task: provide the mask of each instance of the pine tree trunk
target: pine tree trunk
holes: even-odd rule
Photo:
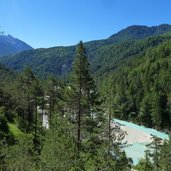
[[[81,132],[81,127],[80,129],[81,125],[81,110],[79,107],[78,116],[78,122],[77,135],[77,139],[78,143],[77,141],[77,148],[79,152],[80,149],[81,142],[80,138]],[[80,102],[79,105],[80,107]]]
[[[78,120],[77,135],[77,149],[79,154],[81,143],[81,137],[80,139],[81,135],[81,91],[82,87],[81,84],[82,86],[81,81],[81,72],[80,75],[79,90],[78,105]]]
[[[37,141],[37,103],[36,101],[35,108],[35,134],[34,138],[35,140],[35,144]]]
[[[109,144],[111,140],[111,108],[110,106],[109,116],[109,120],[108,125],[109,133],[108,137],[109,135]]]

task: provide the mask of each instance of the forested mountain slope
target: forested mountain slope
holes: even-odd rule
[[[14,73],[1,64],[0,65],[0,81],[4,81],[2,80],[10,78],[14,76]],[[0,84],[1,84],[1,83],[0,82]]]
[[[87,54],[91,63],[91,69],[92,73],[97,72],[100,74],[106,72],[110,70],[115,70],[122,60],[121,59],[129,58],[131,56],[141,52],[150,46],[154,46],[157,43],[161,43],[159,42],[166,38],[157,38],[157,40],[150,39],[144,43],[138,42],[152,36],[160,35],[168,32],[171,30],[171,26],[166,24],[156,27],[136,26],[132,26],[127,28],[108,38],[108,39],[93,41],[85,43],[86,51],[87,49]],[[72,63],[76,48],[76,46],[71,46],[69,47],[57,47],[45,49],[39,49],[27,51],[11,56],[5,57],[0,59],[0,62],[4,64],[8,67],[13,69],[17,71],[21,71],[25,66],[30,66],[36,74],[42,77],[46,76],[49,74],[59,75],[63,76],[68,74],[70,72]]]

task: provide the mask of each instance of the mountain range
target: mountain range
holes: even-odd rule
[[[13,37],[14,36],[8,35],[0,35],[0,57],[8,55],[13,55],[22,51],[27,50],[32,50],[33,48],[24,42],[18,39]]]
[[[84,43],[87,51],[87,55],[91,64],[91,72],[96,75],[103,75],[115,70],[123,64],[126,59],[135,57],[137,55],[143,54],[146,50],[155,46],[166,40],[170,39],[171,25],[166,24],[162,24],[162,25],[150,27],[144,26],[140,26],[136,25],[127,27],[127,28],[122,30],[106,39],[93,41],[88,42]],[[12,69],[16,71],[20,71],[27,66],[31,67],[34,72],[41,77],[45,77],[50,74],[62,76],[66,76],[70,72],[73,60],[76,50],[76,46],[62,47],[64,46],[49,48],[32,49],[30,46],[25,46],[29,49],[20,53],[3,57],[0,58],[0,62],[7,67]],[[8,35],[6,38],[10,40],[14,38]],[[5,36],[1,36],[1,40],[2,38]],[[20,47],[18,44],[16,47]],[[9,53],[13,53],[10,50]]]

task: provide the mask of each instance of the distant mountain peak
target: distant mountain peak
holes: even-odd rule
[[[8,34],[7,37],[14,38],[12,35]]]
[[[167,24],[162,24],[157,27],[171,27],[171,25]]]
[[[15,38],[11,35],[10,34],[6,35],[2,34],[1,36],[0,34],[0,56],[12,55],[23,51],[25,50],[29,50],[34,49],[31,46],[17,38]]]

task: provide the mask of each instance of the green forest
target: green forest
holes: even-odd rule
[[[93,79],[89,73],[89,63],[82,42],[80,42],[73,65],[73,69],[70,78],[70,82],[67,84],[55,78],[50,77],[46,80],[38,80],[31,70],[27,68],[20,74],[15,76],[15,79],[5,79],[1,82],[0,115],[0,133],[1,139],[0,148],[1,152],[0,169],[6,171],[23,170],[65,170],[119,170],[128,170],[131,166],[131,159],[127,158],[124,151],[120,149],[120,141],[114,142],[111,135],[110,122],[102,109],[102,99],[98,92]],[[49,119],[50,129],[46,129],[42,127],[41,115],[36,111],[38,106],[42,109],[48,111],[49,115]],[[6,75],[6,70],[3,71]]]
[[[171,110],[170,106],[171,102],[171,76],[171,39],[161,42],[153,47],[149,48],[144,52],[138,55],[132,57],[131,59],[125,60],[123,65],[115,72],[109,72],[108,77],[101,79],[103,80],[100,84],[101,90],[105,97],[105,91],[110,91],[106,89],[110,89],[112,96],[113,107],[116,117],[127,120],[132,120],[137,123],[142,124],[148,127],[153,127],[157,129],[169,129],[171,124]],[[107,82],[109,85],[105,86]]]

